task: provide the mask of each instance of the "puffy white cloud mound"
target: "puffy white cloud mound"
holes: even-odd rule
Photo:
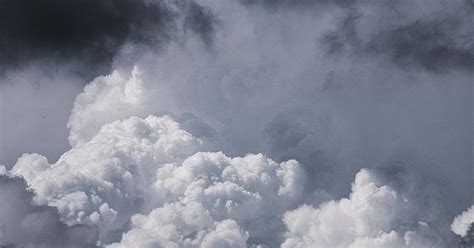
[[[153,196],[157,206],[164,206],[153,210],[148,216],[138,215],[131,218],[135,228],[123,235],[121,244],[124,248],[138,240],[146,240],[152,244],[172,244],[178,247],[199,245],[205,247],[241,247],[250,236],[253,243],[279,242],[276,233],[281,233],[283,229],[281,218],[286,210],[295,207],[302,195],[302,184],[303,176],[299,165],[296,161],[292,160],[278,164],[260,154],[234,158],[230,158],[220,152],[201,152],[193,155],[181,163],[170,163],[159,168],[156,173],[155,192]]]
[[[442,241],[437,238],[434,232],[426,223],[409,219],[410,213],[406,213],[408,200],[403,197],[388,186],[378,186],[375,178],[368,170],[364,169],[358,173],[352,186],[352,192],[348,198],[344,198],[338,201],[331,201],[323,203],[317,208],[305,205],[295,210],[287,212],[284,216],[284,221],[287,227],[286,239],[282,247],[371,247],[442,247]]]
[[[80,224],[97,225],[100,229],[100,239],[103,244],[118,241],[124,232],[121,245],[125,246],[134,240],[144,240],[143,246],[168,245],[197,245],[211,247],[225,246],[240,247],[250,238],[252,243],[281,242],[275,234],[284,232],[282,217],[285,211],[295,208],[301,199],[303,188],[303,172],[296,160],[277,163],[261,154],[231,158],[220,152],[196,152],[206,150],[202,140],[183,130],[178,123],[168,116],[160,117],[150,116],[145,118],[134,117],[104,125],[89,141],[77,145],[62,155],[56,163],[50,164],[45,157],[35,154],[24,154],[10,172],[15,175],[23,176],[29,185],[37,194],[34,199],[35,203],[56,207],[63,221],[69,225]],[[165,229],[156,234],[156,224]]]
[[[470,227],[474,222],[474,205],[459,215],[455,217],[451,225],[451,230],[458,235],[462,236],[462,237],[466,236],[467,233]]]
[[[131,215],[141,211],[148,201],[149,187],[153,185],[156,169],[163,164],[182,160],[194,153],[203,145],[201,141],[180,128],[179,124],[168,117],[160,117],[150,116],[144,119],[133,117],[123,121],[116,121],[103,126],[95,136],[88,142],[77,146],[62,155],[55,164],[49,164],[45,157],[36,154],[24,155],[20,158],[12,170],[13,174],[23,176],[36,193],[35,202],[57,207],[64,221],[68,224],[82,223],[99,225],[102,236],[109,231],[120,229],[128,222]]]
[[[100,76],[85,86],[84,91],[77,96],[68,123],[68,128],[70,129],[69,138],[69,142],[73,147],[88,141],[98,132],[102,125],[106,124],[113,121],[127,118],[139,109],[145,109],[145,91],[143,87],[143,82],[141,78],[141,73],[138,67],[134,67],[131,73],[121,70],[114,70],[111,74],[104,76]]]
[[[141,247],[145,248],[150,247],[217,247],[246,247],[246,242],[249,236],[248,233],[242,231],[234,220],[227,219],[219,222],[214,222],[209,212],[199,203],[184,205],[177,203],[172,203],[156,209],[152,211],[149,215],[137,215],[133,216],[132,221],[133,229],[124,235],[121,243],[110,245],[111,248],[128,247]]]
[[[165,198],[178,200],[185,202],[198,201],[213,208],[220,215],[229,214],[236,218],[245,214],[250,219],[264,214],[269,211],[264,207],[279,208],[284,209],[293,203],[283,201],[297,198],[301,195],[302,187],[302,175],[298,163],[292,160],[279,164],[260,154],[255,155],[251,154],[244,157],[230,158],[219,152],[217,153],[198,153],[185,160],[181,165],[169,164],[157,170],[157,180],[155,184],[158,196]],[[274,205],[278,200],[283,202]]]

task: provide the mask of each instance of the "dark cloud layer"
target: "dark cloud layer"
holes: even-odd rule
[[[55,208],[47,206],[36,206],[31,204],[34,194],[26,189],[27,185],[22,178],[0,175],[0,199],[2,199],[0,214],[0,247],[96,247],[96,242],[98,238],[97,228],[84,225],[78,225],[68,226],[60,221],[58,213]]]
[[[175,28],[175,21],[180,15],[164,2],[155,2],[140,0],[106,0],[102,1],[90,0],[44,0],[40,1],[30,0],[5,0],[0,2],[0,31],[2,35],[0,39],[0,65],[6,68],[39,59],[45,60],[49,63],[78,62],[77,70],[89,78],[108,71],[113,57],[125,41],[141,44],[149,44],[156,47],[163,42],[170,39]],[[201,6],[193,2],[188,4],[178,3],[179,7],[186,7],[190,27],[193,31],[201,33],[206,41],[211,40],[212,26],[211,14]]]
[[[358,57],[379,55],[385,57],[394,64],[404,69],[422,69],[436,73],[447,72],[453,70],[474,71],[474,45],[469,37],[473,35],[467,29],[469,19],[465,17],[473,12],[469,7],[462,11],[447,11],[440,16],[428,16],[404,23],[393,24],[388,26],[376,25],[368,30],[360,22],[371,20],[355,7],[347,10],[346,15],[339,19],[336,28],[323,35],[320,41],[329,55],[340,55],[344,53],[354,54]],[[371,22],[377,22],[374,18]]]
[[[458,28],[456,21],[446,20],[419,20],[383,33],[375,37],[369,44],[368,49],[373,53],[388,53],[389,57],[394,63],[403,67],[408,66],[417,66],[433,72],[444,72],[451,69],[472,70],[474,65],[474,47],[471,45],[463,46],[456,44],[454,37]]]
[[[474,247],[474,223],[471,223],[471,224],[467,233],[466,236],[463,237],[459,239],[459,243],[458,244],[459,248],[470,248]]]
[[[469,0],[456,0],[449,4],[442,4],[441,9],[425,15],[421,15],[422,11],[411,13],[403,5],[409,3],[416,9],[416,3],[426,7],[427,13],[432,6],[436,5],[435,1],[417,1],[412,3],[404,1],[379,1],[371,3],[354,0],[304,0],[300,1],[284,0],[240,0],[249,7],[263,6],[266,10],[284,12],[282,11],[307,9],[321,14],[325,11],[337,10],[342,14],[337,19],[336,25],[323,35],[320,40],[328,55],[339,56],[346,54],[354,55],[358,58],[370,56],[382,56],[395,65],[404,69],[422,69],[436,73],[443,73],[453,70],[474,71],[474,45],[472,41],[472,20],[468,17],[473,15],[474,3]],[[418,17],[412,19],[413,15]],[[392,23],[386,26],[385,23]]]
[[[189,29],[196,34],[207,44],[212,44],[213,35],[215,30],[215,23],[216,21],[209,7],[202,6],[194,2],[190,2],[189,6],[188,6],[184,24],[185,28]]]
[[[275,10],[276,9],[292,7],[304,7],[320,5],[334,5],[346,7],[351,5],[358,0],[297,0],[299,1],[291,0],[241,0],[244,4],[257,6],[258,5],[263,6],[267,8]]]

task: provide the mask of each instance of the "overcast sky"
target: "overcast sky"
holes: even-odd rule
[[[0,246],[11,247],[392,247],[472,247],[474,232],[474,175],[472,149],[474,50],[474,2],[467,0],[224,0],[5,0],[0,3],[0,198]]]

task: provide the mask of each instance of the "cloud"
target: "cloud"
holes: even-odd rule
[[[1,128],[3,147],[13,147],[9,162],[21,152],[37,152],[47,155],[24,154],[9,173],[23,177],[34,192],[33,204],[55,208],[65,225],[94,225],[98,226],[100,244],[119,247],[168,245],[183,246],[276,246],[297,243],[304,246],[316,238],[322,245],[383,246],[454,246],[456,235],[449,229],[454,216],[473,203],[470,192],[461,190],[471,184],[472,151],[471,128],[471,75],[464,56],[469,59],[469,42],[465,43],[466,21],[459,11],[459,2],[429,1],[424,0],[367,2],[353,1],[349,5],[304,1],[299,5],[289,1],[278,1],[270,8],[240,1],[201,1],[195,2],[173,1],[151,2],[170,15],[167,28],[144,34],[146,40],[126,38],[113,57],[113,70],[92,80],[75,99],[70,97],[78,92],[63,85],[82,83],[65,65],[58,67],[36,62],[9,72],[8,86],[0,90],[9,96],[1,103],[7,114],[2,121],[11,132]],[[69,136],[65,132],[65,117],[74,101],[67,125]],[[434,51],[448,47],[447,53],[440,57]],[[29,84],[40,78],[39,90]],[[38,115],[47,116],[46,121],[37,121]],[[324,47],[320,40],[330,33]],[[350,193],[350,185],[356,172],[357,176]],[[56,70],[52,75],[45,72],[52,68]]]
[[[132,221],[133,229],[124,235],[120,244],[114,244],[107,246],[111,248],[128,247],[202,247],[210,248],[216,247],[231,247],[235,248],[242,247],[247,247],[246,242],[248,238],[248,233],[242,231],[235,221],[228,219],[218,222],[214,222],[208,211],[198,203],[184,206],[178,203],[173,203],[154,210],[148,216],[140,215],[132,216]]]
[[[474,207],[472,206],[469,208],[461,214],[455,217],[451,226],[452,231],[458,235],[463,237],[467,234],[469,229],[471,228],[471,224],[474,223]]]
[[[193,137],[188,133],[181,129],[177,123],[166,117],[160,118],[151,116],[145,119],[134,117],[122,122],[118,121],[109,124],[102,127],[100,132],[89,142],[77,148],[72,149],[63,154],[55,164],[51,165],[44,156],[36,154],[24,154],[11,170],[13,174],[23,176],[30,187],[34,189],[36,193],[35,202],[42,205],[46,204],[57,208],[66,224],[95,224],[100,227],[101,235],[101,241],[107,241],[120,234],[131,216],[145,207],[150,198],[149,189],[155,171],[161,164],[178,161],[192,154],[199,148],[201,141]],[[55,178],[54,182],[47,179]]]
[[[250,6],[263,6],[268,9],[273,10],[292,8],[306,8],[316,6],[320,7],[323,6],[330,6],[334,5],[343,7],[350,6],[358,0],[300,0],[302,1],[285,0],[240,0],[241,2]]]
[[[83,225],[67,225],[62,222],[56,208],[47,206],[39,206],[32,203],[34,193],[28,190],[25,181],[21,178],[4,175],[0,175],[0,197],[2,200],[2,207],[0,210],[0,246],[5,247],[11,246],[18,247],[96,247],[96,242],[98,238],[97,228],[93,226]]]
[[[7,72],[0,81],[0,163],[5,165],[9,169],[13,166],[19,156],[26,152],[43,154],[52,160],[57,158],[70,147],[66,138],[69,132],[66,126],[69,114],[74,102],[74,98],[82,89],[82,85],[87,82],[60,69],[56,72],[48,74],[39,67],[30,66],[21,70]]]
[[[474,246],[474,207],[472,206],[467,209],[467,210],[463,212],[459,215],[455,217],[451,225],[451,230],[462,238],[459,239],[458,246],[461,248],[466,248]]]
[[[453,38],[462,35],[457,32],[460,29],[459,20],[437,20],[420,20],[396,28],[373,39],[368,46],[367,50],[370,52],[381,53],[388,53],[391,59],[394,63],[403,67],[417,66],[433,72],[444,72],[454,69],[463,70],[472,72],[472,65],[474,62],[474,48],[473,44],[463,44]]]
[[[470,79],[468,74],[447,72],[443,74],[402,70],[390,63],[386,64],[373,57],[355,62],[351,59],[326,58],[318,42],[336,12],[331,12],[326,16],[315,15],[309,11],[286,10],[276,13],[239,5],[239,3],[209,5],[224,27],[216,33],[213,50],[197,48],[193,42],[167,46],[158,54],[149,54],[135,61],[134,66],[117,68],[114,72],[91,82],[77,98],[69,122],[71,143],[75,148],[90,141],[103,124],[133,116],[144,118],[151,113],[159,115],[165,112],[177,117],[184,113],[190,113],[203,121],[182,128],[203,140],[210,139],[214,145],[211,151],[218,150],[231,157],[243,157],[248,153],[264,153],[277,162],[296,159],[309,179],[304,186],[305,202],[311,205],[314,197],[318,203],[328,198],[336,199],[347,196],[353,175],[363,168],[390,168],[393,162],[403,163],[407,171],[418,176],[407,179],[393,179],[393,188],[409,195],[414,209],[418,206],[431,206],[423,216],[423,220],[439,229],[442,237],[451,240],[454,236],[448,229],[453,216],[471,202],[469,192],[457,190],[472,181],[465,171],[471,167],[470,140],[465,135],[470,129],[469,123]],[[395,187],[405,183],[409,189]],[[443,201],[448,197],[457,201]]]
[[[285,213],[284,220],[287,227],[286,239],[281,247],[446,247],[444,242],[438,235],[435,228],[415,217],[409,211],[410,200],[406,198],[388,186],[384,185],[379,186],[370,171],[364,169],[358,172],[352,187],[352,191],[348,198],[344,198],[337,201],[324,202],[316,208],[308,205],[304,205],[295,210]]]
[[[458,246],[461,248],[468,248],[473,246],[474,244],[474,224],[471,223],[471,225],[469,229],[466,234],[466,235],[459,239]]]
[[[26,152],[35,152],[43,154],[51,160],[56,160],[60,154],[69,148],[67,140],[68,131],[65,125],[75,97],[90,80],[102,74],[108,74],[114,63],[127,64],[149,50],[157,51],[165,44],[171,41],[178,43],[190,39],[202,46],[211,47],[214,33],[216,20],[209,8],[192,1],[137,1],[121,0],[91,1],[87,0],[73,1],[46,0],[41,2],[24,0],[18,1],[6,1],[0,2],[0,31],[2,35],[0,42],[0,121],[0,161],[9,168],[13,165],[17,157]],[[25,143],[25,138],[31,141]]]
[[[65,62],[80,63],[73,69],[88,78],[107,72],[110,68],[114,55],[128,42],[140,45],[149,45],[155,47],[174,38],[179,20],[182,15],[186,16],[186,24],[192,31],[200,34],[206,42],[211,41],[213,20],[212,14],[200,5],[192,1],[186,3],[179,1],[149,1],[115,0],[101,1],[87,0],[71,1],[47,0],[42,2],[27,0],[7,0],[0,3],[0,28],[2,35],[0,42],[0,63],[2,67],[6,67],[28,63],[32,60],[44,60],[50,64],[60,65]]]
[[[318,41],[338,11],[330,12],[325,16],[316,15],[310,11],[282,10],[279,14],[238,4],[208,4],[222,24],[222,29],[217,29],[212,50],[197,47],[192,41],[167,46],[158,54],[153,53],[136,60],[131,67],[118,67],[111,74],[100,77],[89,84],[77,98],[69,121],[70,133],[69,140],[73,146],[89,140],[101,126],[113,120],[136,116],[145,117],[149,114],[168,114],[178,116],[183,113],[190,113],[200,118],[218,143],[215,147],[231,156],[242,156],[247,153],[264,153],[278,161],[297,159],[314,179],[309,188],[321,187],[338,197],[346,195],[352,177],[360,168],[384,166],[393,160],[406,162],[415,171],[423,175],[424,182],[435,181],[439,185],[449,184],[453,187],[443,187],[451,198],[455,194],[465,205],[469,196],[455,189],[470,180],[463,171],[470,166],[469,140],[463,135],[468,132],[470,76],[464,73],[433,74],[429,72],[402,71],[391,63],[386,64],[377,59],[361,59],[357,63],[347,58],[327,58]],[[446,202],[452,215],[460,210],[454,203]],[[447,174],[460,179],[456,182],[444,180]]]
[[[141,74],[138,68],[135,68],[128,79],[128,75],[119,71],[114,71],[111,75],[98,77],[84,88],[84,92],[79,95],[76,99],[72,113],[68,123],[68,128],[70,129],[69,140],[72,146],[83,143],[92,138],[102,125],[120,119],[128,117],[134,110],[147,107],[143,103],[146,94],[142,86]],[[107,114],[103,115],[105,109]],[[136,107],[133,105],[139,105]]]
[[[235,241],[227,241],[227,234],[222,237],[220,232],[241,235],[237,240],[245,240],[247,234],[253,242],[268,242],[275,231],[282,228],[280,217],[285,210],[295,205],[302,195],[302,181],[304,177],[298,163],[292,160],[278,164],[262,155],[248,155],[244,157],[231,158],[221,153],[193,153],[206,149],[202,140],[181,129],[179,124],[168,117],[150,116],[144,119],[134,117],[104,125],[90,141],[76,146],[62,155],[54,165],[49,164],[45,157],[35,154],[26,154],[21,157],[11,171],[15,175],[23,176],[30,187],[36,191],[35,203],[57,207],[64,222],[70,225],[78,224],[99,225],[102,244],[107,244],[120,238],[121,232],[126,232],[130,218],[136,229],[129,230],[122,238],[124,244],[145,235],[150,224],[164,211],[195,211],[196,206],[200,206],[209,216],[211,222],[200,224],[187,223],[184,227],[176,226],[178,238],[173,238],[174,242],[185,242],[185,236],[204,228],[213,229],[209,237],[199,236],[204,244],[216,244]],[[149,238],[161,243],[164,238],[157,234]],[[151,212],[149,217],[131,217],[137,214]],[[238,225],[244,230],[240,234]],[[56,178],[52,182],[46,178]]]
[[[221,152],[194,152],[207,149],[203,141],[180,128],[179,124],[169,117],[150,116],[145,119],[134,117],[104,125],[89,141],[80,144],[63,154],[57,163],[51,166],[44,157],[35,154],[23,155],[10,173],[21,175],[37,193],[34,199],[35,204],[49,205],[57,208],[62,219],[69,225],[97,225],[100,229],[100,239],[102,244],[112,247],[128,247],[139,244],[144,247],[162,246],[219,247],[243,247],[247,245],[278,245],[282,242],[283,247],[310,247],[316,243],[323,247],[345,246],[352,247],[446,247],[448,240],[443,240],[436,222],[426,221],[423,212],[417,199],[406,198],[418,196],[409,192],[410,187],[397,191],[387,184],[401,182],[407,176],[397,173],[380,174],[364,169],[357,174],[349,197],[336,201],[322,202],[317,209],[307,204],[295,208],[305,201],[304,188],[304,172],[297,161],[291,160],[279,164],[261,154],[249,154],[243,157],[229,157]],[[44,178],[55,178],[54,182]]]
[[[320,43],[325,46],[329,55],[351,54],[357,57],[376,56],[386,59],[403,69],[425,70],[437,73],[443,73],[453,70],[472,72],[472,65],[474,61],[474,46],[469,38],[470,26],[469,16],[473,10],[465,7],[462,1],[455,1],[447,6],[439,2],[416,1],[415,6],[419,5],[424,6],[429,4],[429,8],[422,12],[408,10],[404,1],[393,2],[383,1],[372,6],[362,4],[358,4],[347,10],[337,22],[336,28],[323,35]],[[368,24],[370,22],[379,24]]]

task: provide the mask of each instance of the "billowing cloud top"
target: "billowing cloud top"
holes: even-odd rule
[[[105,244],[117,238],[116,233],[126,230],[130,217],[134,228],[122,236],[122,244],[134,244],[144,238],[144,245],[159,244],[163,246],[167,244],[203,243],[220,244],[219,231],[228,232],[227,227],[242,236],[238,238],[246,242],[249,230],[254,240],[269,241],[276,230],[284,227],[278,220],[285,210],[291,206],[296,207],[297,200],[301,198],[303,174],[297,161],[289,161],[278,164],[262,155],[248,155],[242,158],[230,158],[221,153],[193,153],[202,149],[202,141],[183,130],[169,117],[160,117],[150,116],[145,119],[135,117],[122,121],[116,121],[103,126],[89,142],[82,144],[63,154],[56,164],[50,166],[45,157],[34,154],[22,156],[11,171],[12,174],[24,177],[36,193],[35,203],[48,205],[56,207],[66,223],[70,225],[79,224],[98,225],[100,229],[101,242]],[[166,231],[169,225],[175,225],[176,233],[155,233],[144,234],[148,228],[160,228],[161,224]],[[184,215],[183,220],[171,219],[162,223],[158,218],[169,211],[171,216],[179,216]],[[186,241],[183,235],[196,235],[195,240]],[[150,211],[150,216],[146,217],[139,214]],[[186,215],[189,210],[191,215],[187,220]],[[193,216],[200,217],[196,221]],[[245,230],[241,232],[239,225]]]
[[[5,0],[0,5],[0,104],[0,203],[0,247],[253,247],[318,247],[322,248],[345,247],[472,247],[474,241],[472,172],[472,80],[474,55],[470,17],[473,9],[470,1],[418,0],[391,1],[323,0],[286,1],[143,0],[15,1]]]
[[[203,142],[180,128],[179,124],[168,117],[150,116],[144,119],[134,117],[104,125],[91,140],[75,147],[66,153],[54,164],[50,165],[45,157],[35,154],[23,155],[10,172],[5,173],[24,177],[29,185],[36,193],[31,204],[48,205],[58,210],[61,220],[72,227],[80,225],[100,228],[98,244],[108,244],[112,247],[242,247],[249,245],[264,245],[288,247],[313,247],[315,241],[321,247],[445,247],[447,242],[438,235],[436,227],[418,218],[411,208],[410,200],[387,185],[379,185],[380,180],[373,172],[363,169],[356,176],[350,196],[346,199],[325,202],[316,207],[305,205],[296,208],[303,199],[304,174],[298,162],[293,160],[277,163],[260,154],[231,158],[220,152],[195,152],[206,148]],[[469,211],[454,220],[453,230],[460,235],[465,235],[465,223],[469,223]],[[3,233],[2,243],[10,242],[16,245],[27,245],[28,240],[6,238],[7,233]],[[45,242],[54,242],[43,234],[39,238],[46,238]],[[6,207],[7,211],[15,211],[14,207]],[[6,180],[15,186],[13,179]],[[26,202],[32,200],[30,195]]]

